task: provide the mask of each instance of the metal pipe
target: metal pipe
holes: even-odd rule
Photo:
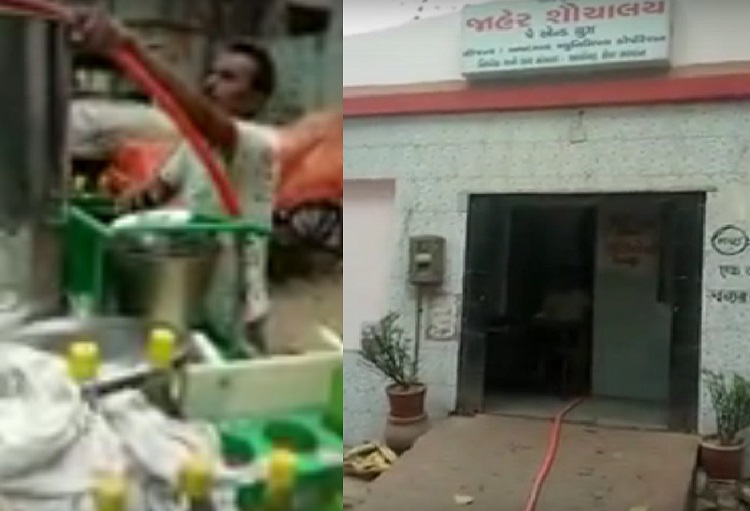
[[[413,377],[419,379],[419,368],[421,352],[422,332],[423,314],[424,310],[423,303],[424,295],[423,297],[424,289],[420,286],[416,286],[416,309],[415,332],[414,344],[413,367]]]

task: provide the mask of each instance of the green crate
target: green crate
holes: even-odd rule
[[[331,389],[329,407],[327,414],[327,420],[331,429],[339,434],[343,439],[343,365],[333,374]]]
[[[65,212],[63,229],[64,239],[63,265],[64,271],[64,286],[68,299],[89,308],[91,313],[100,313],[104,312],[106,300],[107,251],[111,233],[107,227],[107,223],[101,210],[96,214],[88,212],[73,205]]]
[[[63,227],[64,241],[63,267],[64,271],[64,288],[68,298],[75,306],[80,305],[84,306],[92,313],[106,313],[111,282],[116,277],[110,272],[108,258],[109,247],[115,233],[109,225],[117,216],[113,204],[105,199],[93,197],[77,198],[66,208]],[[245,236],[270,236],[270,229],[244,222],[235,221],[231,219],[197,215],[188,226],[137,226],[133,230],[155,232],[199,232]]]
[[[231,464],[237,466],[246,466],[268,458],[274,449],[279,448],[291,450],[298,456],[299,462],[295,495],[302,500],[305,511],[329,511],[337,508],[336,504],[341,501],[340,496],[343,477],[343,463],[331,463],[330,456],[340,454],[343,460],[343,446],[340,434],[329,427],[322,412],[302,412],[288,415],[278,419],[260,419],[229,421],[218,425],[224,458]],[[256,481],[239,488],[236,505],[241,509],[257,509],[263,505],[266,489],[263,481]],[[329,457],[321,457],[321,453],[327,453]]]

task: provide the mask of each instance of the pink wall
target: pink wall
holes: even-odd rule
[[[346,181],[344,189],[344,299],[343,329],[345,349],[354,350],[358,349],[361,329],[364,324],[378,319],[387,312],[388,286],[396,229],[395,200],[395,183],[391,180],[378,180],[376,181]]]

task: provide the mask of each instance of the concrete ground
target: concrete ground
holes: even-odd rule
[[[351,478],[345,478],[343,483],[344,503],[344,509],[355,509],[366,501],[369,495],[370,491],[369,483],[364,482]]]
[[[353,508],[357,511],[445,511],[460,508],[457,497],[471,497],[474,511],[522,511],[532,483],[546,452],[551,423],[543,421],[482,416],[471,419],[454,418],[440,424],[399,461],[395,467],[368,487],[357,489],[350,485],[350,496],[365,501]],[[629,511],[633,509],[653,511],[684,511],[691,486],[698,440],[690,436],[565,425],[558,457],[536,511]]]

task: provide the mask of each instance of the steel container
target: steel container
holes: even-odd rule
[[[53,225],[60,208],[67,166],[65,154],[67,121],[69,61],[62,31],[55,23],[0,14],[0,74],[3,78],[0,87],[0,315],[28,305],[57,307],[60,303],[60,255],[58,238]]]
[[[144,318],[151,323],[164,324],[184,333],[204,320],[204,301],[209,291],[220,253],[220,243],[212,236],[204,235],[187,237],[162,234],[150,235],[118,235],[113,242],[111,258],[114,267],[116,300],[119,313]]]

